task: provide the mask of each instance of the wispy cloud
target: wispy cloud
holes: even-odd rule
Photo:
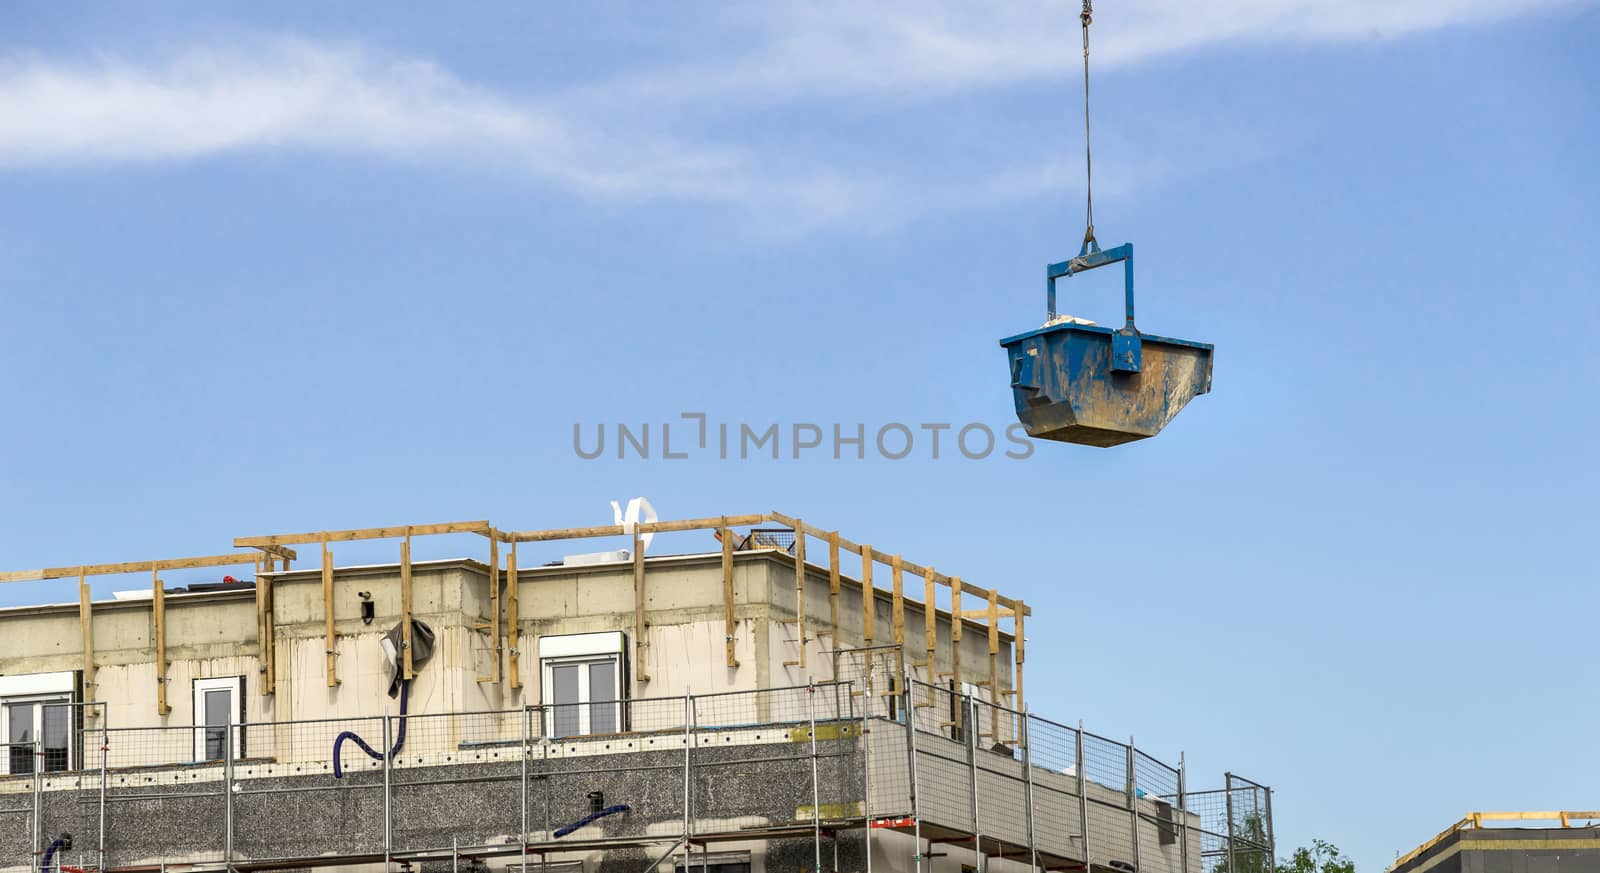
[[[762,4],[748,7],[730,24],[737,43],[752,46],[746,54],[608,82],[603,86],[613,94],[633,92],[651,99],[697,103],[714,98],[764,102],[891,95],[900,100],[1081,75],[1080,0],[977,4],[955,0],[884,0],[874,3],[824,0],[805,4]],[[1164,56],[1225,44],[1310,44],[1398,38],[1441,29],[1490,23],[1567,7],[1594,5],[1592,0],[1216,0],[1121,0],[1101,5],[1095,20],[1092,50],[1096,70],[1108,71]]]
[[[273,38],[248,46],[190,51],[164,61],[12,59],[0,64],[0,168],[182,161],[244,152],[291,149],[506,171],[589,198],[633,201],[666,198],[727,204],[787,227],[891,224],[913,211],[1015,199],[1075,183],[1044,153],[969,167],[962,178],[939,177],[939,195],[914,171],[882,169],[892,162],[863,143],[857,157],[824,159],[793,138],[780,144],[739,139],[738,116],[755,108],[799,102],[870,101],[891,105],[1078,74],[1078,3],[835,2],[738,6],[716,28],[746,50],[630,75],[607,77],[556,93],[513,95],[477,86],[428,61],[388,55],[358,46]],[[1331,41],[1393,37],[1451,26],[1479,24],[1576,3],[1580,0],[1213,0],[1132,0],[1102,9],[1095,46],[1098,69],[1107,71],[1159,56],[1229,42]],[[1134,156],[1127,165],[1148,172],[1155,162]]]
[[[731,152],[700,144],[683,149],[662,138],[609,152],[571,122],[528,101],[512,99],[468,84],[429,62],[383,56],[359,48],[292,40],[274,40],[234,51],[195,50],[159,65],[114,62],[69,66],[36,61],[0,67],[0,162],[15,165],[183,160],[251,149],[289,148],[397,157],[447,156],[465,163],[490,158],[589,192],[634,193],[642,176],[715,171],[736,158]]]

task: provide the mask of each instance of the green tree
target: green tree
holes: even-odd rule
[[[1326,841],[1314,838],[1311,846],[1298,848],[1287,860],[1280,859],[1276,867],[1277,873],[1355,873],[1354,862],[1343,855],[1337,847]]]
[[[1240,820],[1234,833],[1234,848],[1229,857],[1222,858],[1213,869],[1213,873],[1275,873],[1279,871],[1287,872],[1288,868],[1274,865],[1267,849],[1269,842],[1263,817],[1260,813],[1248,813]],[[1304,873],[1318,873],[1314,869]]]
[[[1234,847],[1231,866],[1227,857],[1220,860],[1213,869],[1213,873],[1355,873],[1353,861],[1342,854],[1335,845],[1320,839],[1313,839],[1311,846],[1297,848],[1288,859],[1278,859],[1273,863],[1267,850],[1269,842],[1263,816],[1258,813],[1247,813],[1239,822],[1234,833]]]

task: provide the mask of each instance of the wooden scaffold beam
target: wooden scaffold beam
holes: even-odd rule
[[[517,690],[522,687],[520,668],[520,639],[519,589],[517,555],[517,543],[513,541],[510,545],[506,570],[507,606],[508,665],[511,689]]]
[[[724,517],[718,533],[721,547],[721,568],[725,631],[725,660],[727,668],[737,668],[739,664],[736,655],[735,637],[736,631],[733,548],[733,534]]]
[[[337,640],[335,622],[334,597],[334,568],[333,555],[328,545],[328,541],[325,537],[321,542],[321,581],[324,612],[326,665],[325,670],[327,687],[337,687],[340,683],[337,672]]]
[[[97,701],[96,672],[94,650],[92,606],[90,588],[86,580],[86,575],[80,572],[79,577],[79,615],[83,653],[83,682],[85,703]],[[90,707],[85,709],[89,713],[98,713],[97,709]]]

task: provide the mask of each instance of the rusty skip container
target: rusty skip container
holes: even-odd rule
[[[1013,397],[1018,417],[1031,437],[1101,447],[1114,446],[1156,435],[1194,398],[1211,388],[1213,348],[1211,344],[1144,334],[1135,327],[1131,243],[1102,251],[1091,239],[1076,258],[1048,266],[1048,321],[1043,327],[1001,340],[1009,359]],[[1056,316],[1056,280],[1085,270],[1120,262],[1125,266],[1126,323],[1118,330]]]

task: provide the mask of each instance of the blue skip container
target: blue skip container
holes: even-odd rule
[[[1048,266],[1049,319],[1044,327],[1001,340],[1009,358],[1012,389],[1017,416],[1031,437],[1107,448],[1156,435],[1195,397],[1211,390],[1213,348],[1211,344],[1143,334],[1135,327],[1131,243],[1102,251],[1091,240],[1077,258]],[[1056,318],[1056,279],[1117,262],[1125,263],[1126,324],[1118,329]]]

